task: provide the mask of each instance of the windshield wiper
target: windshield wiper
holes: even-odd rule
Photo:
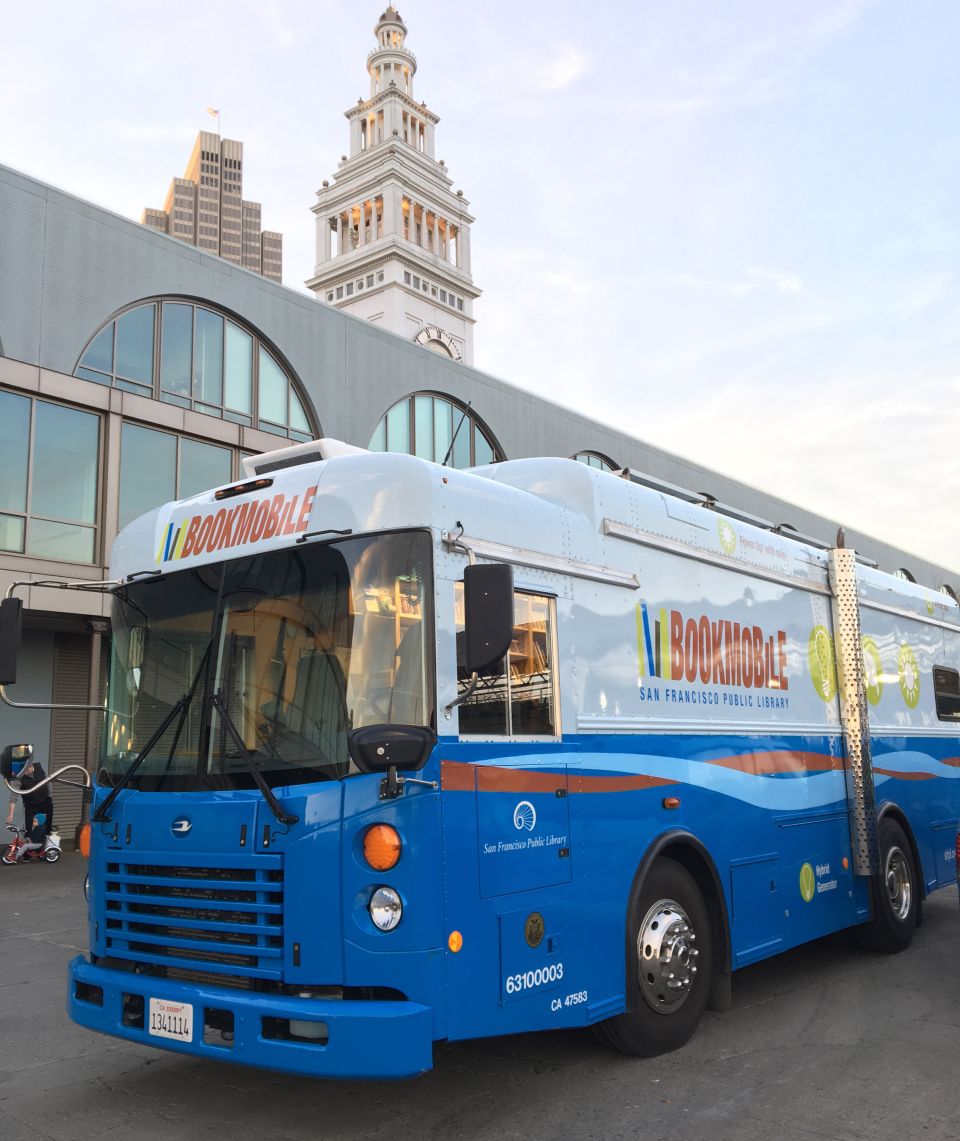
[[[180,717],[168,758],[172,758],[186,718],[186,714],[193,699],[201,676],[205,667],[213,639],[208,643],[189,688],[170,710],[156,730],[97,810],[93,818],[93,822],[101,822],[108,819],[107,812],[121,791],[126,787],[140,766],[175,719]]]
[[[136,771],[177,716],[185,712],[193,696],[192,690],[182,696],[179,700],[170,710],[157,729],[126,771],[99,807],[93,817],[94,822],[100,822],[108,819],[107,811],[119,794],[129,783]]]
[[[242,758],[278,822],[284,825],[291,825],[299,822],[300,817],[286,813],[277,798],[252,759],[252,751],[247,748],[239,731],[228,710],[220,692],[216,692],[210,701],[220,716],[224,726],[236,745]]]

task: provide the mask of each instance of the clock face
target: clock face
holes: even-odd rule
[[[442,356],[446,356],[458,361],[462,361],[462,355],[457,344],[450,335],[436,325],[429,324],[424,326],[414,337],[414,342],[435,352]]]

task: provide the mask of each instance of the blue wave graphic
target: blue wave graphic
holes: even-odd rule
[[[820,808],[847,801],[844,771],[828,771],[808,775],[790,774],[795,778],[785,782],[780,774],[760,775],[739,771],[709,762],[630,752],[624,753],[582,754],[583,771],[621,775],[640,774],[671,780],[712,791],[757,807],[773,811],[794,811],[804,808]],[[949,779],[960,779],[960,769],[945,765],[926,754],[911,752],[888,752],[875,759],[875,763],[905,772],[922,772]],[[877,773],[874,783],[881,784],[897,778]],[[797,780],[804,782],[802,790],[797,788]]]

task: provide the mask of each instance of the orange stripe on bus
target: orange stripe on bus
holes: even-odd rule
[[[475,791],[475,766],[466,763],[442,760],[441,765],[441,783],[444,790],[457,791]]]
[[[716,759],[706,762],[714,765],[754,775],[768,775],[778,773],[796,773],[844,770],[844,758],[812,753],[781,750],[761,753],[752,753]]]
[[[681,782],[671,779],[639,774],[637,775],[607,776],[574,776],[572,783],[572,790],[578,792],[600,792],[625,791],[675,785]]]
[[[441,761],[441,777],[444,790],[453,791],[514,792],[554,792],[565,785],[565,774],[486,766],[477,766],[462,762]],[[575,773],[571,778],[570,791],[583,793],[608,792],[638,790],[673,785],[680,783],[674,780],[641,774],[628,774],[604,776],[584,776]]]

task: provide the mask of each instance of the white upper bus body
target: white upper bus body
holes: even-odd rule
[[[113,549],[112,574],[118,580],[150,571],[170,572],[314,541],[411,528],[430,529],[435,541],[438,696],[442,703],[456,676],[454,583],[462,577],[466,545],[477,559],[513,563],[516,588],[556,599],[561,732],[671,732],[840,731],[827,552],[567,459],[524,459],[462,472],[403,454],[371,453],[321,440],[247,461],[249,480],[265,483],[218,499],[218,489],[160,507],[123,530]],[[857,570],[867,695],[874,732],[952,734],[955,726],[939,718],[931,679],[934,666],[955,670],[960,663],[960,610],[953,598],[862,565]],[[457,729],[449,718],[438,726],[441,734]]]

